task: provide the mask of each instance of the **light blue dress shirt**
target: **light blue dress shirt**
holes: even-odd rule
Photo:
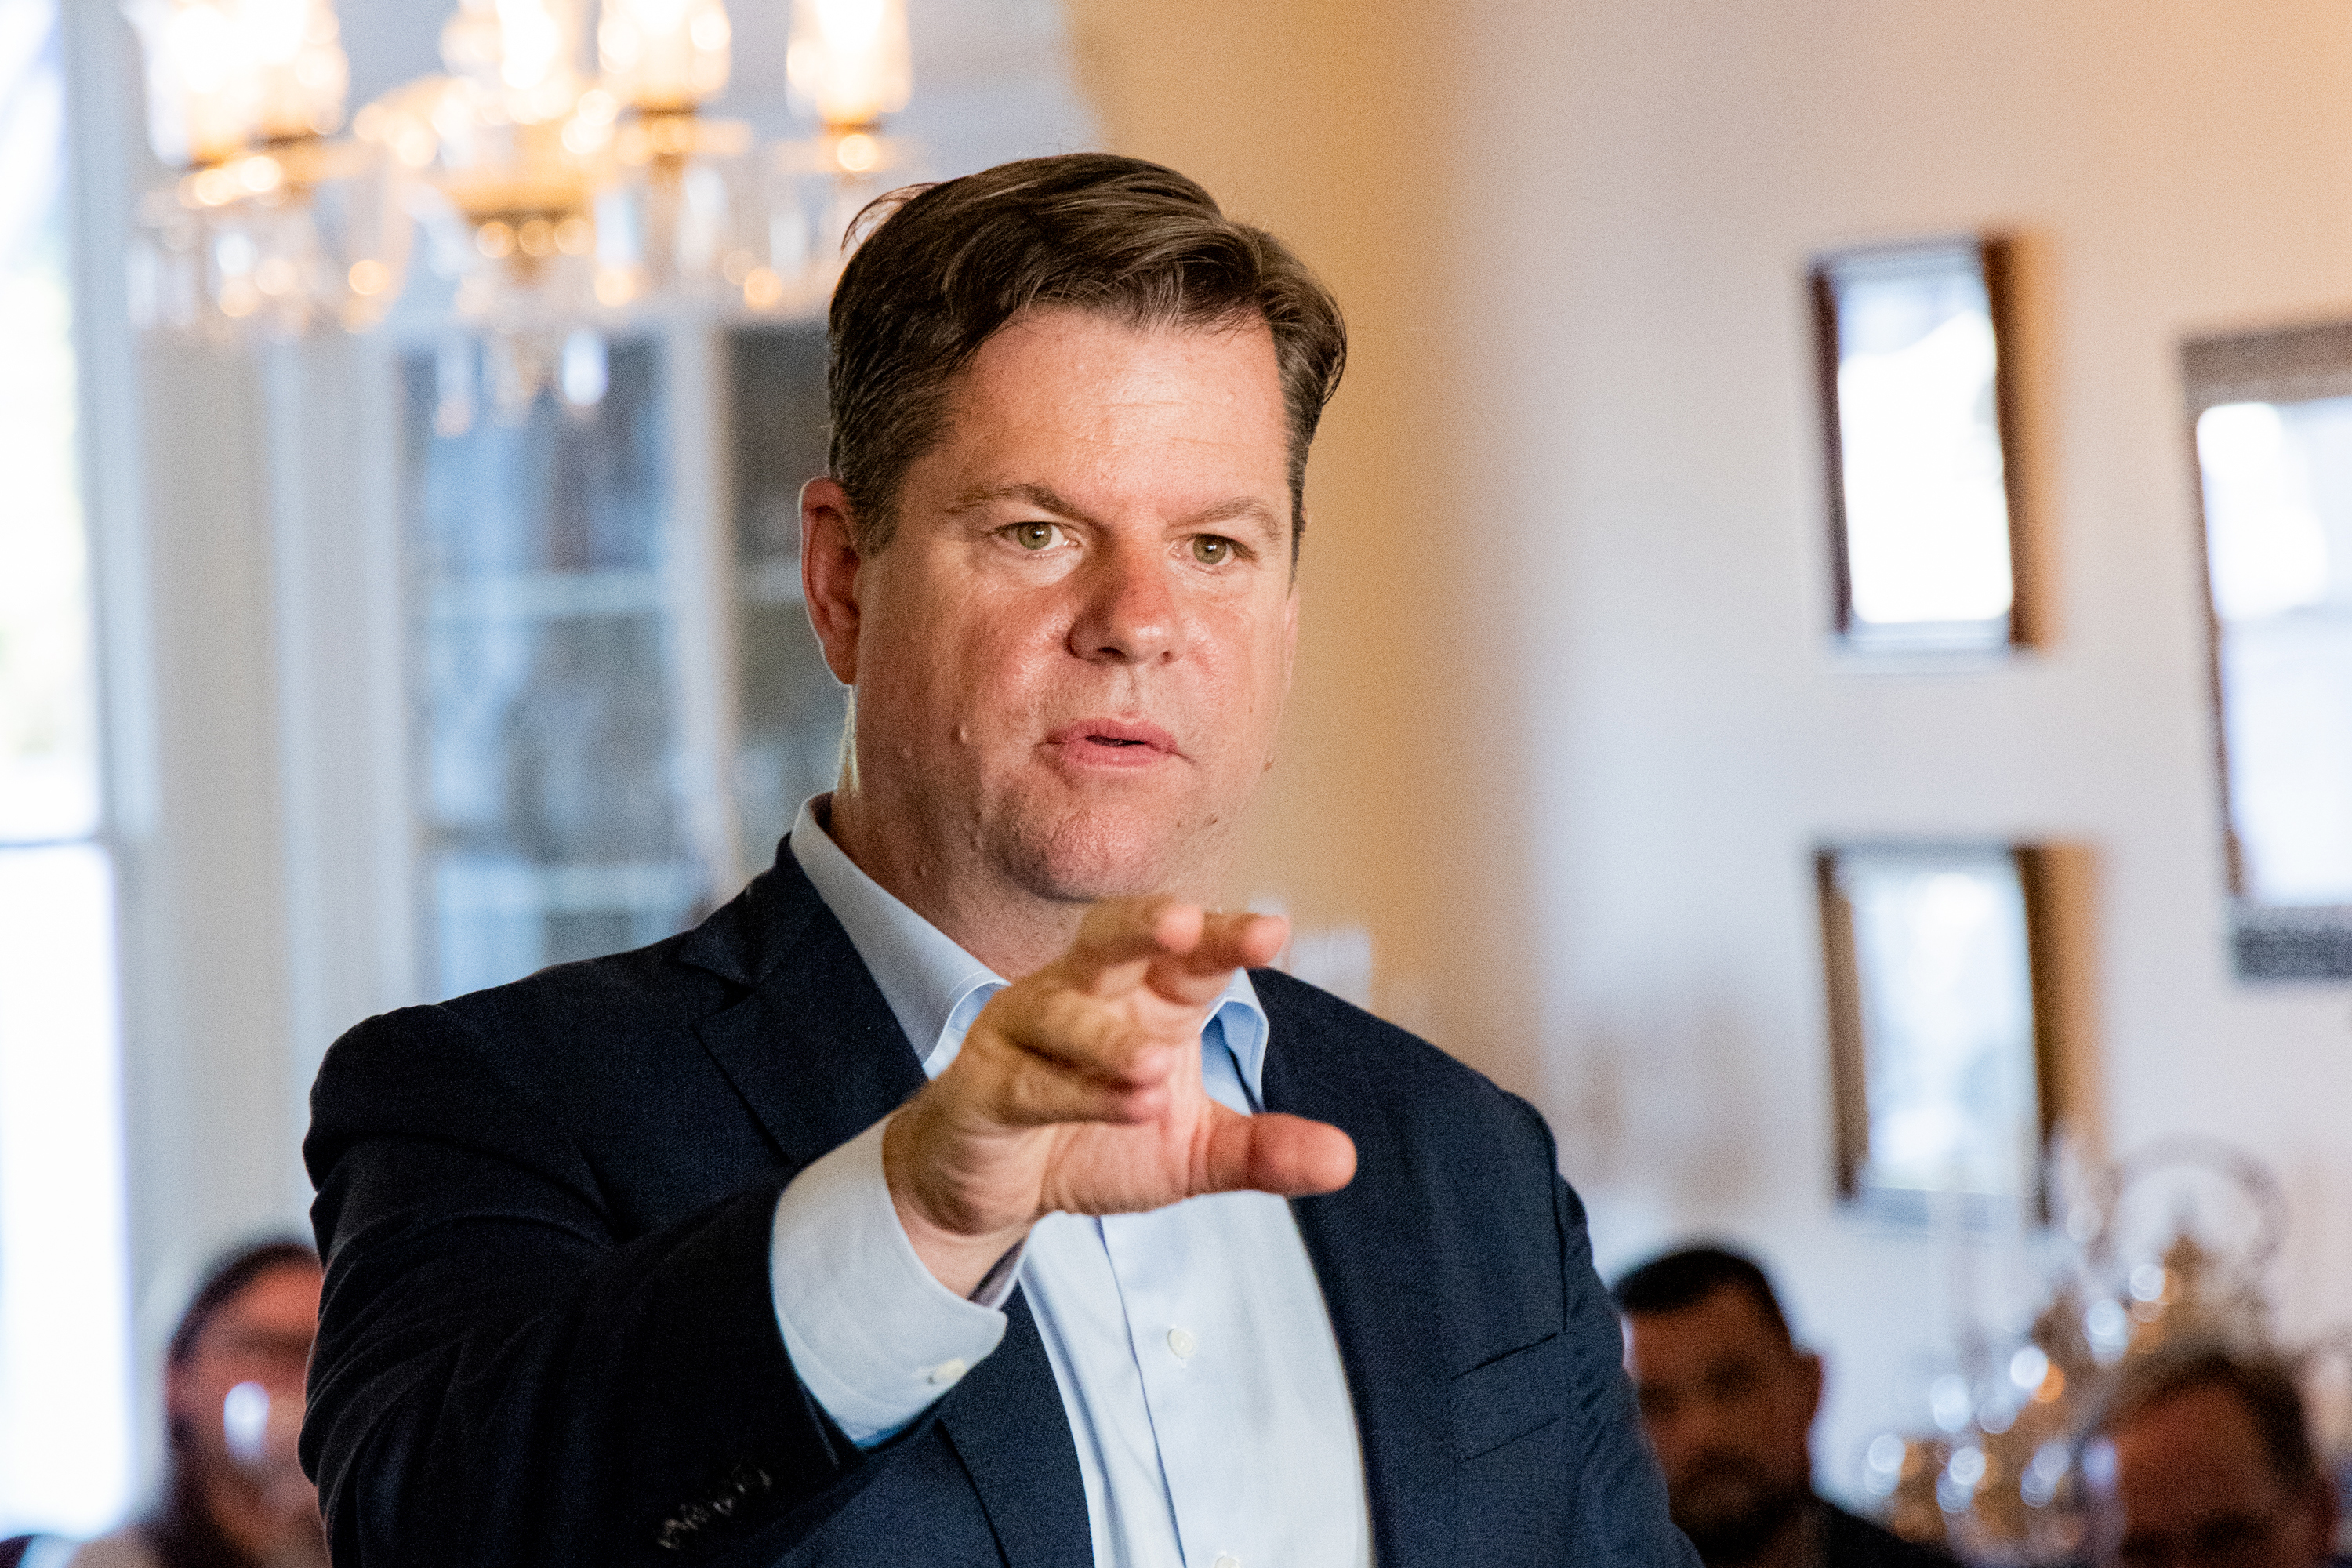
[[[1254,1192],[1204,1196],[1147,1214],[1108,1216],[1048,1215],[1034,1228],[1014,1268],[1000,1269],[971,1300],[954,1295],[923,1267],[898,1221],[882,1173],[880,1123],[804,1169],[778,1202],[772,1250],[772,1282],[782,1336],[802,1381],[856,1443],[870,1447],[909,1423],[1000,1342],[1007,1321],[1000,1307],[1016,1279],[1024,1290],[1057,1381],[1084,1479],[1096,1563],[1103,1568],[1362,1568],[1373,1560],[1361,1453],[1335,1336],[1305,1247],[1286,1201]],[[1003,981],[860,871],[825,834],[822,795],[803,805],[790,838],[793,856],[845,930],[932,1078],[952,1062],[972,1021]],[[1268,1023],[1245,974],[1237,972],[1202,1030],[1204,1087],[1221,1103],[1247,1115],[1259,1110]]]

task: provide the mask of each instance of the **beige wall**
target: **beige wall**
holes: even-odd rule
[[[1821,837],[1865,832],[2049,836],[2088,850],[2080,1056],[2086,1142],[2124,1150],[2176,1129],[2219,1133],[2275,1162],[2297,1207],[2278,1287],[2290,1329],[2352,1321],[2352,1062],[2343,988],[2240,986],[2228,976],[2196,543],[2175,352],[2186,333],[2352,312],[2352,16],[2333,0],[2207,3],[1631,0],[1343,5],[1071,0],[1081,64],[1112,146],[1175,163],[1298,244],[1335,283],[1355,323],[1355,363],[1310,476],[1307,638],[1291,727],[1245,894],[1277,894],[1307,923],[1363,922],[1375,935],[1384,1002],[1550,1112],[1609,1266],[1691,1227],[1731,1231],[1783,1262],[1802,1324],[1836,1352],[1825,1479],[1851,1488],[1860,1443],[1883,1423],[1911,1422],[1965,1286],[1991,1317],[2026,1299],[2016,1247],[1957,1248],[1840,1214],[1832,1204],[1826,1070],[1808,850]],[[2056,632],[2047,650],[1968,674],[1857,667],[1831,654],[1802,260],[1824,246],[1991,226],[2021,233],[2041,603]]]

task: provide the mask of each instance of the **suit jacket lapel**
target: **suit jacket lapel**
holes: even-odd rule
[[[1263,1091],[1267,1108],[1323,1121],[1347,1131],[1357,1145],[1358,1174],[1339,1193],[1293,1202],[1295,1213],[1323,1290],[1347,1374],[1366,1467],[1377,1561],[1386,1568],[1451,1562],[1459,1552],[1450,1421],[1449,1369],[1442,1360],[1444,1338],[1430,1297],[1422,1243],[1434,1221],[1410,1179],[1412,1154],[1385,1113],[1376,1085],[1361,1081],[1344,1039],[1297,1007],[1280,987],[1263,984],[1258,991],[1271,1026]]]
[[[978,1490],[1006,1562],[1015,1568],[1088,1568],[1094,1558],[1083,1479],[1058,1387],[1024,1292],[1017,1288],[1006,1302],[1009,1328],[998,1349],[964,1379],[940,1406],[939,1418]]]
[[[705,1047],[765,1129],[786,1173],[795,1173],[886,1116],[926,1082],[919,1061],[853,944],[785,847],[743,896],[687,938],[680,957],[752,989],[749,996],[697,1025]],[[1024,1296],[1017,1289],[1008,1301],[1004,1341],[938,1406],[939,1419],[967,1470],[1007,1560],[1015,1568],[1081,1568],[1092,1559],[1083,1479],[1051,1364]]]
[[[680,957],[751,988],[749,995],[696,1026],[705,1047],[765,1129],[788,1173],[793,1173],[887,1115],[925,1082],[920,1064],[856,951],[787,851],[733,903],[689,936]]]

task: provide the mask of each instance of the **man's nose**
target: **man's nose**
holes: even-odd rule
[[[1661,1449],[1670,1447],[1685,1454],[1716,1448],[1727,1435],[1736,1435],[1744,1429],[1718,1402],[1702,1396],[1684,1401],[1674,1417],[1671,1443],[1661,1443]]]
[[[1079,573],[1078,584],[1083,598],[1070,634],[1070,651],[1082,658],[1124,664],[1158,662],[1173,656],[1181,642],[1178,603],[1166,562],[1157,549],[1122,543],[1099,552]]]

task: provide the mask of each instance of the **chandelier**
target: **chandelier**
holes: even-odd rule
[[[375,326],[403,291],[418,231],[433,268],[453,280],[457,321],[498,333],[538,335],[682,308],[776,315],[820,306],[838,273],[849,219],[879,191],[908,177],[909,149],[882,132],[911,89],[904,0],[795,0],[787,68],[792,109],[818,125],[812,139],[758,146],[748,125],[703,112],[730,79],[731,27],[723,0],[603,0],[590,42],[585,0],[462,0],[440,36],[446,74],[415,80],[359,109],[341,138],[349,71],[331,0],[124,0],[145,52],[151,144],[177,176],[142,199],[131,267],[133,317],[151,331],[229,342]]]

